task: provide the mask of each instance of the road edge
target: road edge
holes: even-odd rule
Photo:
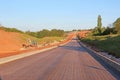
[[[120,72],[120,64],[117,62],[116,62],[109,58],[103,55],[98,52],[97,52],[92,49],[88,47],[83,43],[80,41],[79,44],[83,47],[89,52],[95,53],[93,54],[100,58],[105,62],[109,64],[109,65],[115,69]]]
[[[56,48],[60,46],[62,46],[70,42],[71,40],[68,41],[68,42],[54,46],[47,48],[39,50],[27,52],[20,54],[6,57],[2,58],[0,58],[0,64],[8,63],[9,62],[19,59],[33,55],[38,54],[42,52],[50,50]]]

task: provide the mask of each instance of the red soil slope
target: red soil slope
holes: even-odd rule
[[[19,41],[19,33],[11,32],[6,32],[2,30],[0,30],[0,53],[12,52],[20,50],[21,46],[22,43]]]
[[[31,51],[36,50],[40,49],[38,50],[42,49],[54,46],[58,45],[63,44],[71,40],[75,35],[74,33],[69,33],[71,34],[67,36],[69,37],[65,38],[67,39],[61,42],[56,44],[50,45],[44,47],[38,48],[29,49],[25,50],[20,50],[22,47],[23,42],[22,42],[21,38],[21,34],[13,32],[6,32],[2,30],[0,30],[0,58],[14,55],[21,54],[24,52],[28,52]]]

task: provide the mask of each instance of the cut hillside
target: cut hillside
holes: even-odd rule
[[[21,31],[16,29],[17,28],[12,28],[0,27],[0,58],[3,57],[5,57],[19,54],[30,51],[46,48],[53,46],[60,45],[58,44],[63,44],[67,42],[72,39],[73,33],[65,34],[66,35],[61,37],[57,36],[59,37],[53,36],[49,36],[42,38],[37,38],[33,36],[27,34]]]
[[[14,32],[8,32],[0,29],[0,53],[14,52],[17,51],[21,50],[23,42],[24,43],[25,43],[27,38],[31,38],[29,39],[33,38],[32,39],[34,38],[32,37],[22,33]],[[36,39],[35,37],[34,39]]]
[[[19,51],[27,49],[31,49],[33,47],[23,48],[23,44],[27,44],[26,45],[30,44],[29,41],[30,39],[30,41],[34,41],[38,43],[38,46],[41,46],[39,47],[44,46],[47,44],[50,45],[51,43],[51,45],[62,41],[66,38],[64,37],[50,37],[38,38],[28,35],[24,33],[16,32],[7,31],[3,29],[0,29],[0,53],[6,53]]]
[[[19,33],[11,32],[7,32],[3,30],[0,30],[0,53],[8,52],[13,51],[20,50],[21,46],[21,42],[19,38]]]

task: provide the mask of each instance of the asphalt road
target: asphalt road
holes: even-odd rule
[[[1,64],[0,67],[0,75],[2,79],[3,80],[118,80],[105,68],[96,60],[82,47],[78,44],[76,40],[72,40],[72,41],[65,45],[48,51],[43,52],[39,54],[37,54],[27,57],[17,60],[5,64]]]

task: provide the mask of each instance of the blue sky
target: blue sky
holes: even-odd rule
[[[119,16],[120,18],[120,4],[119,6],[120,0],[0,0],[0,24],[1,24],[8,27],[14,27],[24,31],[29,30],[33,31],[37,31],[43,29],[54,29],[52,28],[68,30],[77,29],[86,29],[93,28],[96,26],[97,22],[97,18],[99,14],[102,16],[102,20],[103,26],[106,26],[113,23]]]

